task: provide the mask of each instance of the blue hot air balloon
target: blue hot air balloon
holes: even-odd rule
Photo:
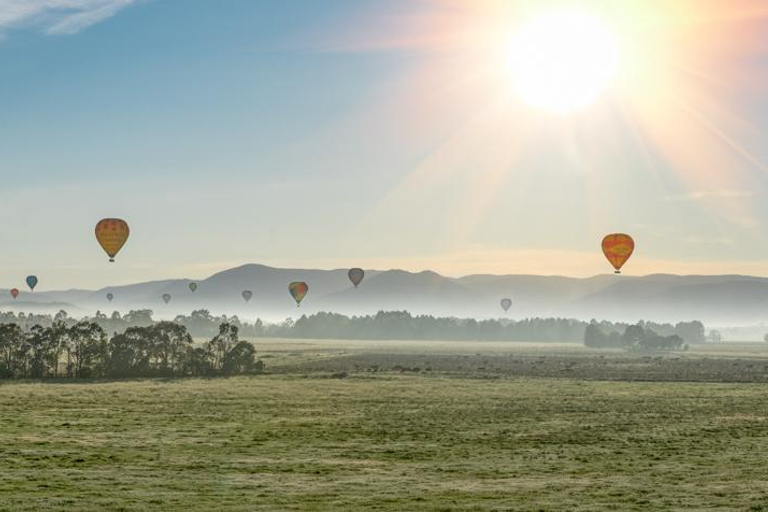
[[[31,275],[26,278],[26,282],[30,289],[32,292],[38,283],[38,279],[37,276],[33,275]]]

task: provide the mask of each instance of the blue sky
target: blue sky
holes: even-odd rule
[[[699,66],[750,76],[749,83],[698,81],[681,86],[690,99],[696,122],[654,119],[647,97],[628,106],[615,94],[571,116],[560,117],[533,111],[505,96],[504,72],[476,55],[488,44],[480,36],[493,11],[462,12],[450,1],[387,2],[351,0],[308,1],[200,0],[0,0],[0,163],[4,257],[0,275],[2,287],[18,286],[29,272],[41,276],[41,289],[98,286],[169,277],[200,277],[247,261],[283,266],[433,269],[449,274],[519,272],[588,275],[609,270],[597,248],[604,232],[630,231],[639,242],[633,272],[727,272],[766,273],[768,248],[764,235],[768,210],[759,199],[766,187],[764,64],[765,43],[752,39],[736,50],[742,67],[721,55],[707,57],[710,47],[694,48]],[[132,236],[115,265],[109,265],[93,239],[93,225],[106,216],[122,217],[132,225]],[[744,24],[764,31],[763,17],[750,13]],[[635,125],[625,111],[640,109]],[[460,25],[469,18],[475,25],[466,30]]]

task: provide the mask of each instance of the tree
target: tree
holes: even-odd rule
[[[625,346],[629,347],[638,346],[645,336],[645,331],[641,326],[637,325],[629,325],[626,329],[622,338]]]
[[[710,330],[706,338],[708,343],[721,343],[722,341],[722,337],[721,333],[717,330]]]
[[[48,366],[52,369],[54,378],[59,376],[59,367],[62,354],[67,346],[68,338],[67,317],[66,319],[66,312],[63,316],[57,315],[50,329],[50,349],[48,353]]]
[[[699,321],[694,320],[690,322],[680,322],[675,325],[675,334],[679,335],[685,342],[691,344],[703,343],[706,341],[704,325]]]
[[[186,366],[189,351],[193,343],[193,339],[184,326],[171,322],[160,322],[147,329],[150,342],[150,354],[157,362],[157,370],[162,375],[180,375]]]
[[[616,331],[612,331],[608,337],[608,341],[607,346],[613,348],[621,348],[625,347],[624,340],[622,334]]]
[[[39,325],[34,325],[26,335],[26,346],[28,351],[27,355],[28,359],[27,368],[28,373],[26,377],[40,379],[46,376],[48,368],[49,356],[49,352],[52,348],[51,337],[51,329],[43,327]]]
[[[20,377],[19,372],[22,368],[24,364],[24,334],[20,326],[14,323],[0,325],[0,376],[7,378],[15,378]]]
[[[186,374],[187,373],[193,376],[210,376],[215,374],[215,369],[212,360],[211,354],[207,347],[196,347],[191,350],[187,362]]]
[[[68,359],[68,374],[77,378],[86,378],[102,376],[105,370],[108,354],[108,348],[106,334],[102,328],[94,322],[81,321],[67,329],[67,344],[66,348]]]
[[[254,373],[256,363],[255,356],[256,352],[252,344],[246,341],[240,341],[227,352],[223,359],[221,373],[224,375],[233,375]]]
[[[232,324],[226,323],[222,323],[219,327],[219,333],[212,339],[208,342],[207,347],[210,355],[212,367],[217,371],[221,371],[223,367],[225,356],[233,347],[239,343],[238,328]]]
[[[128,326],[148,326],[153,324],[152,316],[154,311],[145,309],[143,310],[132,310],[123,316],[123,320],[127,323]]]
[[[107,376],[113,377],[150,376],[151,372],[149,342],[145,327],[130,327],[123,333],[114,335],[109,342],[109,357],[107,365]]]
[[[640,342],[637,348],[648,350],[680,350],[683,346],[683,341],[681,337],[677,335],[673,335],[665,337],[661,336],[650,330],[647,330],[644,338]]]
[[[587,325],[584,336],[584,345],[588,347],[601,348],[607,346],[607,337],[603,331],[599,327],[596,321],[594,320]]]
[[[262,336],[264,333],[264,326],[262,320],[258,317],[253,325],[253,335],[256,336]]]

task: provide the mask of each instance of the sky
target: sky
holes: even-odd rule
[[[167,278],[200,278],[248,262],[284,267],[434,270],[447,275],[522,273],[586,276],[612,271],[599,249],[605,233],[630,232],[637,244],[625,273],[739,273],[768,276],[768,130],[768,6],[761,0],[528,1],[524,0],[289,0],[0,0],[0,209],[3,250],[0,287],[21,287],[25,275],[38,274],[41,289],[90,288]],[[525,98],[520,83],[536,74],[519,64],[513,46],[540,21],[564,11],[599,21],[615,43],[616,65],[595,96],[572,110],[554,112]],[[93,226],[103,217],[123,217],[131,226],[131,237],[113,265],[95,242]],[[559,55],[580,37],[544,29]]]

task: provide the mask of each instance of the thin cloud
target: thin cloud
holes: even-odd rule
[[[754,197],[754,193],[749,191],[731,190],[717,190],[715,191],[695,191],[678,195],[672,195],[664,197],[663,200],[667,202],[686,201],[692,201],[706,199],[740,199]]]
[[[39,30],[47,34],[58,35],[65,35],[74,34],[113,16],[123,9],[141,0],[0,0],[0,38],[5,33],[14,29],[31,28]]]
[[[710,237],[705,237],[694,235],[689,236],[684,239],[687,243],[699,245],[714,245],[731,246],[735,245],[734,241],[729,238],[723,237],[712,238]]]

